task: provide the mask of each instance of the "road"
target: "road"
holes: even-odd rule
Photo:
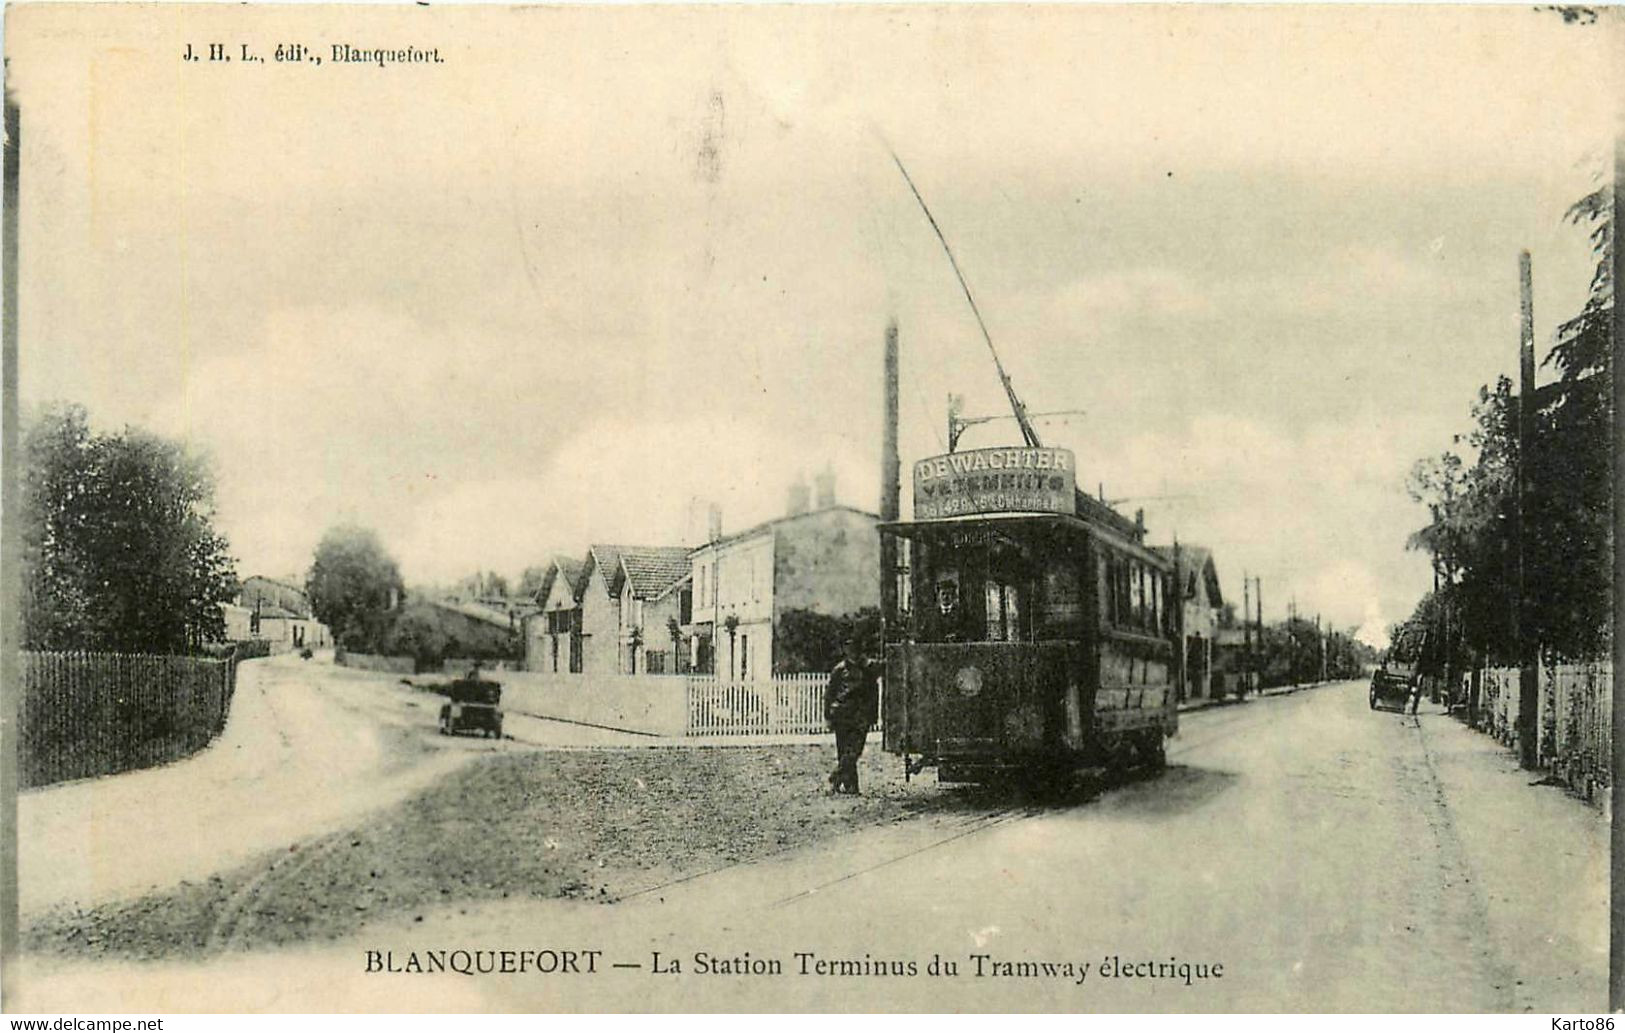
[[[476,755],[482,747],[473,740],[446,741],[447,749],[425,748],[421,732],[428,703],[405,691],[378,692],[378,678],[286,654],[240,664],[230,723],[219,739],[201,754],[163,767],[27,792],[19,796],[19,904],[23,918],[60,903],[89,906],[189,879],[198,879],[303,836],[338,827],[356,816],[407,796]]]
[[[1379,1011],[1595,1011],[1606,1001],[1607,828],[1599,813],[1518,771],[1503,749],[1435,710],[1415,717],[1368,711],[1363,685],[1348,683],[1186,715],[1166,773],[1063,806],[995,805],[958,823],[905,822],[661,888],[608,907],[547,900],[450,909],[410,922],[378,924],[337,945],[115,972],[55,961],[25,970],[23,984],[40,1006],[62,1006],[70,988],[108,1006],[328,1010],[646,1009],[650,1010]],[[455,949],[596,949],[625,966],[590,976],[368,975],[365,952]],[[778,964],[780,974],[746,976],[696,972],[696,953]],[[818,974],[819,960],[850,962],[865,975]],[[654,973],[654,953],[683,965],[683,973]],[[931,975],[933,958],[957,964],[955,976]],[[917,975],[874,974],[894,961]]]

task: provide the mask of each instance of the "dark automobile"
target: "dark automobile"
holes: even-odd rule
[[[468,731],[476,731],[494,738],[501,738],[503,713],[499,706],[501,691],[500,683],[477,678],[464,678],[452,682],[447,688],[448,702],[442,705],[439,715],[439,731],[443,736]]]
[[[1389,709],[1399,711],[1405,710],[1413,691],[1413,684],[1416,677],[1415,672],[1407,669],[1410,665],[1399,663],[1388,663],[1373,672],[1369,693],[1369,704],[1371,709]]]
[[[1423,673],[1421,659],[1429,644],[1429,637],[1425,631],[1404,628],[1398,635],[1389,652],[1372,676],[1369,693],[1370,709],[1388,709],[1403,711],[1407,707],[1414,692],[1419,690]]]

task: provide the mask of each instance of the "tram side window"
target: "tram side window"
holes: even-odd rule
[[[1131,613],[1132,622],[1139,627],[1143,627],[1145,623],[1145,571],[1143,565],[1137,561],[1130,561]]]
[[[1082,600],[1080,594],[1080,571],[1072,565],[1058,564],[1045,571],[1041,582],[1037,587],[1039,594],[1032,599],[1029,608],[1038,627],[1037,636],[1043,639],[1071,637],[1075,635],[1083,615]]]

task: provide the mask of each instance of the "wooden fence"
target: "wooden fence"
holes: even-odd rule
[[[829,677],[827,673],[775,675],[770,679],[737,681],[702,675],[690,675],[685,678],[686,736],[737,735],[816,734],[829,730],[824,717],[824,699]]]
[[[235,680],[235,660],[118,654],[22,652],[18,740],[19,785],[26,788],[154,766],[186,757],[207,745],[224,728]]]

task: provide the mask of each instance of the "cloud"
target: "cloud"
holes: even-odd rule
[[[1181,541],[1212,547],[1226,601],[1242,603],[1242,575],[1263,577],[1267,620],[1279,619],[1293,599],[1302,615],[1319,613],[1336,627],[1361,627],[1366,635],[1378,635],[1396,615],[1404,616],[1427,585],[1426,561],[1404,549],[1404,536],[1422,517],[1402,491],[1403,453],[1393,433],[1369,422],[1292,424],[1208,411],[1169,431],[1124,433],[1119,439],[1079,449],[1080,482],[1104,481],[1106,493],[1126,514],[1143,507],[1153,542]]]
[[[836,502],[872,510],[874,472],[860,457],[840,450],[809,450],[806,442],[762,430],[729,414],[672,421],[594,420],[524,469],[511,476],[449,485],[417,506],[398,543],[402,555],[411,557],[408,578],[439,583],[482,568],[514,573],[556,551],[577,555],[592,543],[696,545],[704,540],[708,505],[721,507],[726,534],[784,514],[789,484],[801,477],[809,480],[827,466],[836,474]]]

